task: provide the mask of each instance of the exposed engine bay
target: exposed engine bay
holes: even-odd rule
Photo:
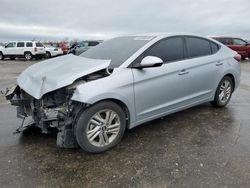
[[[57,145],[60,147],[69,148],[73,148],[77,146],[74,135],[74,121],[76,121],[77,115],[81,110],[83,110],[89,105],[70,100],[75,90],[79,85],[95,80],[109,76],[111,74],[109,70],[104,69],[88,75],[87,75],[76,80],[70,85],[50,92],[43,95],[41,99],[37,99],[31,96],[18,86],[16,86],[11,89],[7,91],[5,96],[7,100],[9,100],[11,104],[17,107],[17,117],[23,119],[22,124],[16,131],[15,133],[19,133],[25,130],[30,127],[36,127],[40,128],[42,133],[46,134],[49,133],[52,128],[56,128],[58,130],[57,137]]]

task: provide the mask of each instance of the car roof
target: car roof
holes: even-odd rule
[[[8,43],[15,42],[26,42],[24,43],[31,42],[40,42],[38,41],[23,41],[19,40],[21,41],[11,41]]]
[[[149,33],[135,34],[129,35],[127,36],[142,37],[158,37],[162,38],[164,37],[179,36],[187,35],[188,36],[194,36],[199,37],[206,38],[206,37],[192,33],[182,32],[152,32],[154,33]]]
[[[234,38],[238,39],[242,39],[245,40],[241,37],[233,36],[213,36],[210,38],[225,38],[234,39]]]

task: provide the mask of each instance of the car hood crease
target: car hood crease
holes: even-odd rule
[[[111,60],[105,60],[91,59],[78,56],[71,55],[68,55],[44,61],[33,65],[28,68],[18,77],[17,82],[20,88],[21,88],[30,95],[39,100],[43,95],[47,93],[66,86],[72,84],[75,80],[79,78],[87,75],[94,72],[107,68],[109,65]]]

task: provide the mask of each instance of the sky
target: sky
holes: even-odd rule
[[[250,39],[250,0],[153,0],[58,0],[0,0],[0,40],[5,42],[13,40],[32,40],[30,39],[45,40],[84,39],[106,39],[121,35],[154,32],[187,32],[207,36],[237,36]]]

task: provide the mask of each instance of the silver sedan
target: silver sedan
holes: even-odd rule
[[[209,102],[215,106],[220,107],[226,106],[240,81],[240,55],[215,40],[200,36],[183,33],[157,33],[153,34],[133,35],[115,38],[107,41],[85,52],[79,56],[68,55],[41,62],[30,67],[21,74],[17,81],[19,85],[6,95],[7,99],[19,108],[17,116],[33,120],[28,123],[24,122],[21,129],[31,126],[41,127],[42,132],[47,133],[50,127],[56,127],[58,131],[57,142],[58,146],[66,148],[79,146],[87,152],[97,153],[105,151],[116,145],[121,139],[126,128],[130,129],[138,125],[166,115],[198,105],[202,103]]]

